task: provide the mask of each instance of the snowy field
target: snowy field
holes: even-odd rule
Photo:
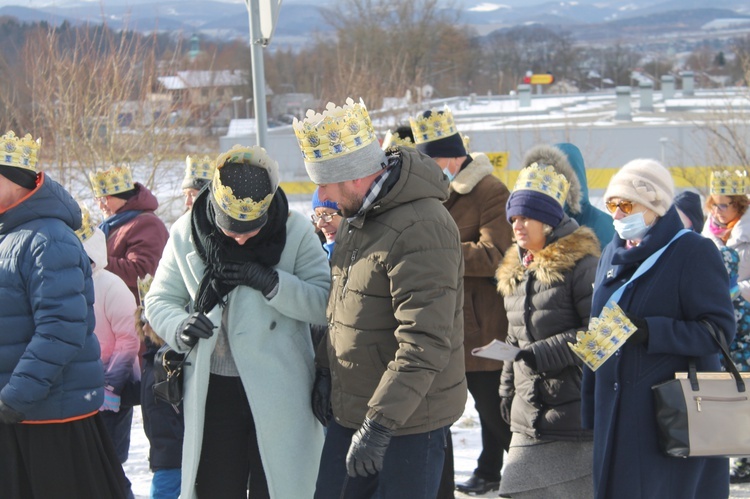
[[[476,412],[473,407],[473,400],[469,397],[464,415],[452,428],[454,455],[455,479],[457,484],[468,479],[476,466],[476,459],[480,452],[481,444],[479,420]],[[148,442],[143,432],[140,411],[136,407],[133,423],[129,459],[124,466],[127,475],[132,483],[132,489],[137,499],[148,499],[151,479],[151,474],[148,468],[147,456],[148,452]],[[741,498],[750,498],[750,483],[738,485],[732,485],[730,492],[730,499]],[[459,499],[474,497],[498,497],[498,492],[492,492],[479,496],[474,496],[456,492],[455,497]],[[291,499],[305,499],[303,498],[287,498]]]

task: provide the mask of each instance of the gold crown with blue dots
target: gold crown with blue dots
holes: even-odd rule
[[[127,165],[116,166],[104,171],[100,170],[89,174],[90,183],[95,197],[104,197],[129,191],[134,189],[134,185],[131,168]]]
[[[576,336],[576,344],[568,343],[572,351],[594,372],[621,347],[625,342],[637,329],[627,317],[622,310],[616,303],[612,303],[603,309],[599,317],[591,318],[587,331],[579,331]]]
[[[741,170],[721,169],[723,170],[715,170],[711,171],[710,186],[710,194],[727,196],[744,195],[747,193],[748,182],[747,171]]]
[[[139,298],[139,303],[143,306],[145,298],[149,290],[153,281],[153,277],[151,274],[147,274],[143,277],[137,276],[137,286]]]
[[[92,221],[89,209],[83,204],[79,203],[80,208],[82,213],[82,225],[78,230],[74,231],[82,243],[85,242],[92,237],[95,231],[96,226]]]
[[[17,137],[12,129],[0,137],[0,164],[27,170],[37,173],[38,152],[41,145],[41,139],[33,140],[31,134],[27,134],[23,137]]]
[[[186,164],[185,177],[201,180],[209,181],[212,179],[215,169],[215,164],[208,155],[201,157],[187,155],[186,160]]]
[[[458,133],[452,112],[446,105],[443,109],[431,109],[429,115],[425,117],[426,112],[420,114],[415,117],[410,117],[410,123],[416,144],[420,144],[437,140],[443,139]]]
[[[214,173],[212,182],[214,199],[222,211],[232,218],[239,221],[250,221],[258,219],[267,212],[279,184],[278,163],[270,157],[265,149],[259,146],[248,147],[235,145],[232,149],[218,156],[215,163],[217,166]],[[225,164],[243,163],[266,169],[272,188],[270,193],[263,199],[256,201],[249,197],[240,199],[234,195],[232,188],[221,184],[220,171]]]
[[[346,104],[340,107],[331,102],[327,103],[326,110],[322,113],[317,113],[311,109],[307,111],[305,119],[300,121],[295,118],[293,122],[293,128],[305,162],[314,163],[342,156],[363,148],[376,140],[376,135],[364,102],[355,103],[352,98],[347,98]]]
[[[532,163],[520,171],[513,190],[529,190],[539,192],[553,198],[563,207],[570,185],[565,176],[557,172],[553,166],[547,165],[540,165],[537,163]]]

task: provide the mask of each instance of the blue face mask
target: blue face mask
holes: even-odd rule
[[[646,223],[642,211],[617,220],[613,220],[614,229],[622,239],[629,240],[639,240],[643,238],[650,228]]]
[[[442,170],[443,172],[450,182],[452,182],[456,175],[451,173],[448,167],[447,167]]]

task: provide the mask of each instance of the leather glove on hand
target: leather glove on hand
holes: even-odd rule
[[[7,405],[0,399],[0,423],[9,424],[19,423],[25,419],[25,415],[13,409]]]
[[[353,435],[351,444],[347,454],[346,462],[348,475],[352,477],[374,475],[382,470],[384,457],[392,436],[393,431],[367,418],[366,417],[363,423],[359,430]]]
[[[102,405],[99,410],[102,411],[106,411],[119,412],[120,408],[121,397],[109,389],[105,389],[104,401]]]
[[[233,263],[228,263],[222,266],[220,273],[221,278],[227,283],[231,285],[245,285],[260,291],[268,298],[278,284],[279,280],[278,273],[273,269],[264,266],[255,262],[248,262],[243,264]]]
[[[331,398],[331,378],[330,369],[321,368],[317,368],[316,371],[312,394],[312,411],[318,421],[325,427],[327,426],[332,417]]]
[[[511,409],[512,405],[513,397],[501,397],[500,404],[500,410],[502,419],[510,426],[511,420]]]
[[[648,324],[646,320],[636,316],[629,313],[626,313],[627,318],[637,327],[637,330],[625,341],[632,344],[642,344],[648,342],[649,334]]]
[[[537,370],[536,358],[532,350],[520,350],[515,357],[514,361],[523,360],[530,367],[535,371]]]
[[[199,339],[205,339],[210,338],[213,334],[214,325],[208,318],[207,316],[199,312],[193,312],[188,318],[184,320],[178,328],[178,333],[182,342],[191,347],[195,345]]]

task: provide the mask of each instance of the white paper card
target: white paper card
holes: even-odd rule
[[[494,339],[489,344],[472,350],[472,355],[501,361],[513,361],[520,349],[505,342]]]

